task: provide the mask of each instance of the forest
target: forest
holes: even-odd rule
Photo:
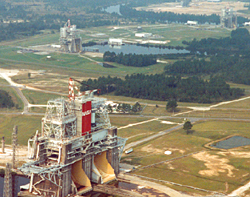
[[[220,22],[220,16],[215,14],[209,15],[203,15],[185,14],[181,14],[170,12],[163,12],[143,11],[138,11],[129,6],[124,5],[120,7],[120,12],[123,16],[124,17],[137,20],[138,22],[147,21],[153,23],[157,22],[164,23],[176,22],[185,23],[189,20],[194,21],[199,21],[197,22],[201,24],[208,23],[212,23],[219,24]],[[247,18],[239,16],[237,18],[238,24],[243,24],[243,23],[248,21],[248,18]]]
[[[129,53],[131,54],[126,54],[120,53],[116,55],[114,52],[106,51],[103,56],[103,60],[109,62],[116,62],[120,64],[122,64],[128,66],[139,67],[143,67],[155,64],[157,63],[156,60],[156,56],[154,55],[140,55]]]
[[[0,90],[0,108],[9,108],[14,107],[14,103],[11,97],[8,93],[9,92],[3,91],[5,90]]]
[[[228,54],[244,54],[242,55],[248,54],[248,51],[245,51],[250,49],[250,35],[247,29],[245,28],[237,28],[236,30],[232,30],[231,33],[230,37],[220,38],[219,39],[215,38],[206,38],[199,40],[199,41],[194,38],[193,40],[189,42],[184,40],[182,43],[186,45],[187,45],[186,49],[191,51],[192,52],[200,51],[201,52],[205,52],[209,55],[214,55],[218,53],[223,54],[223,53]]]
[[[170,65],[166,65],[164,70],[167,75],[181,76],[206,75],[216,75],[222,77],[224,80],[242,84],[250,85],[250,54],[250,36],[248,31],[244,28],[239,28],[231,32],[231,37],[216,39],[209,38],[198,41],[194,39],[193,41],[189,42],[183,41],[188,45],[187,49],[194,51],[198,51],[207,53],[207,55],[201,55],[194,57],[190,59],[186,58],[186,59],[177,61]]]
[[[244,94],[244,90],[237,88],[232,88],[220,77],[212,77],[212,75],[208,81],[204,80],[198,77],[191,77],[185,78],[170,76],[169,77],[162,74],[151,75],[137,74],[130,75],[126,75],[125,80],[115,77],[113,78],[109,76],[107,77],[100,77],[94,80],[90,79],[82,82],[81,90],[84,91],[95,88],[101,90],[101,94],[105,94],[107,93],[114,92],[115,95],[154,100],[159,100],[164,101],[173,99],[177,101],[184,102],[190,102],[209,103],[238,98]]]
[[[77,0],[71,0],[73,1],[65,0],[61,1],[57,0],[42,0],[44,7],[30,0],[27,1],[19,0],[22,4],[10,1],[3,1],[0,6],[0,41],[15,39],[34,35],[39,34],[41,30],[49,29],[52,30],[57,30],[64,25],[68,18],[79,28],[93,27],[111,25],[117,25],[119,20],[128,21],[127,19],[139,22],[148,22],[153,23],[158,22],[162,23],[173,22],[178,22],[185,23],[189,20],[195,20],[201,23],[205,23],[205,22],[218,24],[220,20],[220,16],[213,14],[208,16],[204,15],[178,14],[170,12],[163,12],[159,13],[143,11],[138,11],[132,8],[138,6],[143,6],[154,3],[173,2],[175,0],[147,0],[143,1],[123,0],[116,0],[112,1],[104,0],[95,0],[91,1],[85,0],[81,1]],[[105,11],[104,8],[112,5],[116,5],[118,4],[123,4],[120,8],[121,15],[114,13],[110,14]],[[3,23],[4,20],[11,21],[18,19],[22,19],[23,23],[17,23],[13,22],[7,23]],[[249,20],[239,16],[238,19],[238,23],[241,24]],[[34,3],[26,3],[30,1]],[[41,8],[41,12],[37,11]]]

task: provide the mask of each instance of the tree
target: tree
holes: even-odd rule
[[[169,100],[166,106],[166,110],[170,111],[174,111],[178,105],[176,101],[177,100]]]
[[[142,110],[142,108],[140,104],[138,103],[140,102],[136,102],[134,106],[133,104],[132,110],[133,112],[137,112]]]
[[[193,125],[192,124],[190,121],[186,121],[183,126],[183,129],[186,130],[187,135],[188,134],[191,132],[189,130],[191,129]]]
[[[0,108],[9,108],[14,107],[15,104],[14,103],[11,97],[8,92],[4,91],[5,90],[0,90]]]
[[[111,105],[109,104],[108,103],[107,109],[109,113],[112,113],[113,111],[113,109]]]

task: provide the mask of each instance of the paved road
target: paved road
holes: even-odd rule
[[[23,102],[24,106],[24,110],[23,113],[27,113],[28,111],[29,102],[28,101],[24,95],[23,94],[21,90],[17,87],[13,87],[16,91],[19,96]]]
[[[130,143],[125,146],[125,150],[136,146],[143,143],[151,140],[161,136],[165,135],[165,134],[175,130],[179,129],[183,127],[183,125],[182,124],[171,128],[164,131],[161,131],[158,133],[148,137],[141,140],[140,140],[133,142]]]

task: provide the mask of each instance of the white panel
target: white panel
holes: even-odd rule
[[[106,138],[107,134],[108,134],[108,130],[106,129],[101,130],[96,132],[91,133],[92,135],[92,141],[94,142],[99,141]]]

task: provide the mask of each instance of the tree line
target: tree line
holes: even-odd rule
[[[157,63],[156,60],[156,56],[151,54],[149,55],[134,54],[130,53],[128,54],[118,53],[116,56],[115,52],[106,51],[103,56],[103,60],[105,61],[112,62],[116,62],[120,64],[127,65],[125,66],[143,67],[155,64]]]
[[[209,56],[209,54],[214,55],[218,53],[222,54],[222,53],[226,54],[230,54],[245,53],[245,50],[249,50],[250,48],[250,35],[247,29],[243,28],[239,28],[235,30],[230,31],[232,32],[231,33],[230,37],[220,38],[206,38],[199,40],[199,41],[194,38],[191,42],[185,41],[181,42],[188,47],[185,48],[193,52],[199,51],[202,52],[206,52]]]
[[[188,43],[188,47],[186,47],[194,52],[199,50],[202,54],[197,56],[193,56],[193,58],[189,59],[178,60],[171,65],[166,65],[164,70],[167,75],[181,76],[204,75],[216,75],[221,77],[225,80],[237,83],[250,85],[250,70],[249,66],[250,62],[250,36],[248,31],[244,28],[239,28],[231,32],[231,37],[217,39],[213,38],[209,38],[200,40],[201,41],[194,40]],[[203,55],[204,51],[207,55]],[[182,43],[186,43],[185,41]]]
[[[184,78],[171,76],[169,77],[162,74],[149,75],[141,74],[134,74],[130,75],[127,75],[124,80],[120,78],[115,77],[113,78],[109,76],[107,77],[100,77],[94,80],[90,79],[81,83],[89,85],[87,86],[85,85],[81,86],[81,91],[85,91],[89,89],[96,88],[101,89],[101,94],[105,94],[107,93],[114,92],[115,95],[154,100],[159,100],[163,101],[168,100],[174,100],[182,102],[192,102],[207,103],[238,98],[244,94],[244,90],[237,88],[231,88],[222,78],[218,77],[212,77],[207,81],[202,79],[198,77],[192,77]]]
[[[126,5],[124,5],[120,7],[120,12],[122,15],[124,17],[136,20],[139,22],[145,21],[149,21],[152,23],[158,22],[162,23],[171,22],[175,22],[186,23],[188,20],[197,21],[202,24],[207,23],[214,23],[219,24],[220,22],[220,16],[216,14],[206,15],[183,14],[181,14],[170,12],[163,12],[145,11],[141,10],[139,11],[130,6]],[[237,19],[238,24],[243,24],[243,23],[248,21],[248,18],[238,16]]]

